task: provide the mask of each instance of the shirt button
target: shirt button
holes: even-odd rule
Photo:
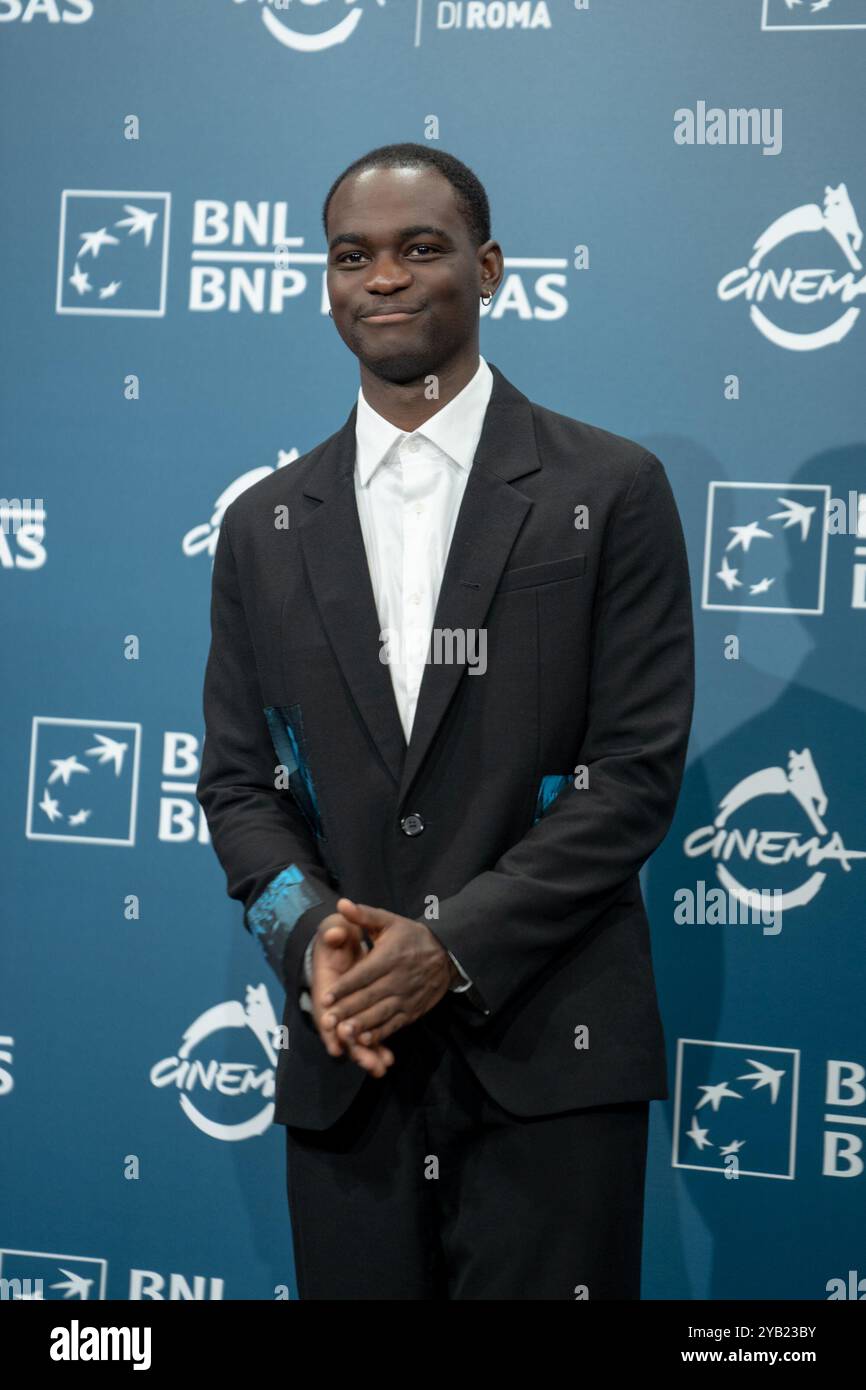
[[[421,597],[419,593],[415,593],[410,596],[410,600],[413,604],[418,605],[421,601]]]
[[[404,817],[401,821],[401,828],[404,834],[409,837],[415,837],[424,831],[424,824],[423,820],[419,814],[414,813]]]
[[[420,448],[420,441],[416,438],[409,438],[406,446],[409,452],[413,453],[413,454],[418,452]]]

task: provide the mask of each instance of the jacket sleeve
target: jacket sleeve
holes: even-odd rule
[[[278,762],[265,717],[254,652],[240,590],[230,534],[231,507],[223,519],[214,560],[211,607],[211,644],[205,673],[203,697],[205,737],[196,796],[204,810],[215,851],[226,875],[228,896],[244,903],[244,925],[259,941],[285,989],[297,992],[304,987],[303,962],[306,947],[322,919],[334,911],[339,892],[318,850],[315,835],[289,790],[276,787]]]
[[[553,956],[585,933],[617,899],[667,833],[674,812],[684,767],[694,696],[693,637],[690,584],[684,538],[677,509],[663,466],[654,455],[645,453],[627,490],[610,517],[602,549],[591,636],[587,723],[577,763],[587,768],[588,784],[578,790],[573,775],[539,821],[491,867],[441,903],[434,933],[457,956],[488,1009],[487,1015],[455,1001],[462,1020],[477,1028],[489,1023]]]

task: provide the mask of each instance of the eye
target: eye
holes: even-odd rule
[[[336,265],[352,265],[356,266],[360,263],[358,259],[352,258],[365,258],[366,252],[356,250],[338,254],[336,258]],[[408,254],[418,252],[425,256],[440,254],[443,248],[427,243],[416,243],[408,248]]]

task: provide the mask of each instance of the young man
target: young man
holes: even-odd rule
[[[668,830],[680,784],[692,711],[693,659],[689,577],[679,517],[661,462],[637,443],[535,405],[479,354],[479,301],[489,302],[504,275],[483,186],[460,161],[419,144],[372,150],[336,179],[324,206],[333,323],[361,366],[358,402],[336,435],[240,496],[226,511],[214,563],[211,646],[204,691],[206,738],[198,793],[228,885],[286,988],[287,1046],[279,1056],[275,1121],[286,1126],[289,1199],[300,1297],[312,1299],[601,1299],[638,1298],[648,1100],[667,1097],[665,1055],[638,871]]]

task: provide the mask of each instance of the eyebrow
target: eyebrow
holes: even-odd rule
[[[452,237],[443,229],[435,226],[418,224],[400,229],[396,234],[399,241],[403,241],[411,237],[422,235],[432,236],[450,242]],[[349,243],[358,244],[368,244],[368,238],[361,232],[347,231],[334,237],[329,244],[329,251],[341,244]]]

